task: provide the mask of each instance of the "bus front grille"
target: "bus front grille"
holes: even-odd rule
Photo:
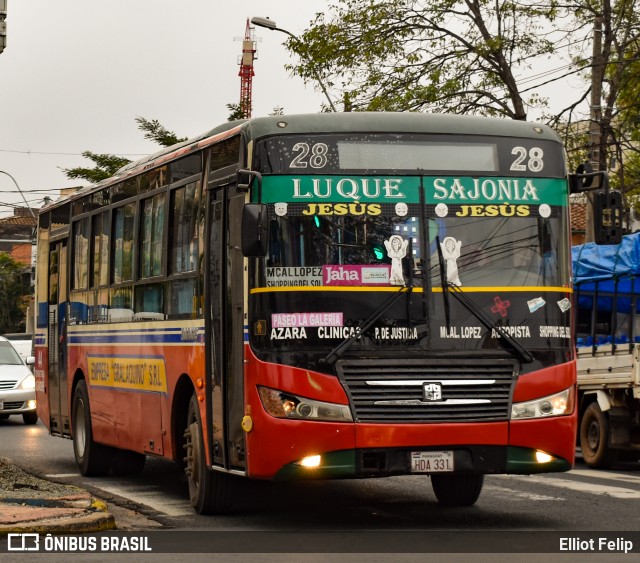
[[[515,381],[515,365],[509,361],[475,359],[471,361],[461,362],[448,359],[402,360],[342,360],[336,363],[337,373],[348,393],[355,418],[360,422],[399,422],[410,423],[443,422],[508,421],[511,402],[512,388]]]

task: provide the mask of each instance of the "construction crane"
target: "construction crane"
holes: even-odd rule
[[[246,120],[251,117],[252,109],[252,79],[254,75],[253,62],[257,59],[256,42],[253,35],[254,28],[250,26],[250,21],[247,17],[245,33],[242,43],[242,54],[239,59],[240,70],[238,75],[241,80],[240,103],[240,110]]]

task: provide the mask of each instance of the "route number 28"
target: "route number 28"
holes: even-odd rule
[[[329,147],[324,143],[315,143],[310,147],[308,143],[298,142],[292,148],[293,152],[299,153],[294,157],[289,166],[291,168],[306,168],[309,166],[316,169],[324,168],[327,164]]]
[[[510,170],[515,171],[525,171],[538,172],[542,171],[544,167],[543,156],[543,150],[538,147],[534,147],[528,150],[525,147],[517,146],[512,149],[511,154],[517,156],[511,165]]]

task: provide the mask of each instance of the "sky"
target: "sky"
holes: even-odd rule
[[[7,47],[0,55],[0,170],[12,176],[31,207],[40,207],[46,194],[56,198],[60,188],[82,185],[82,181],[67,179],[61,169],[93,165],[80,155],[85,149],[97,153],[119,154],[135,160],[160,148],[137,129],[136,116],[155,119],[179,136],[193,137],[228,120],[227,104],[240,102],[239,58],[247,19],[255,16],[270,17],[277,25],[297,35],[306,28],[315,15],[329,6],[325,0],[237,0],[230,2],[203,0],[7,0]],[[286,71],[284,65],[297,62],[284,48],[285,34],[256,27],[257,53],[253,83],[253,117],[268,115],[277,105],[289,113],[319,112],[324,99],[322,92]],[[0,172],[0,218],[14,213],[12,206],[25,204],[12,178]]]

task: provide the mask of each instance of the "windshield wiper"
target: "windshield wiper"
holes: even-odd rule
[[[344,352],[348,348],[366,332],[388,309],[398,301],[401,295],[408,292],[411,293],[413,289],[412,286],[401,286],[398,291],[394,293],[386,300],[360,325],[356,327],[354,335],[344,340],[329,352],[329,354],[320,361],[324,363],[334,363]]]
[[[447,288],[448,283],[446,277],[446,273],[445,262],[443,258],[441,245],[439,236],[436,236],[436,246],[438,257],[438,262],[442,293],[443,293],[443,301],[445,316],[445,321],[447,330],[450,330],[450,307]]]
[[[498,325],[489,317],[484,312],[477,304],[466,295],[460,287],[446,280],[446,270],[441,248],[439,237],[436,238],[442,290],[444,295],[445,316],[447,325],[449,328],[449,317],[450,313],[449,308],[448,294],[450,293],[488,329],[496,332],[521,358],[525,363],[529,363],[533,361],[533,357],[530,352],[506,331],[502,326]]]
[[[452,289],[452,293],[457,300],[466,308],[487,328],[496,332],[521,358],[525,363],[529,363],[533,361],[533,357],[530,352],[506,331],[502,326],[495,323],[491,318],[486,315],[482,309],[465,294],[461,288],[448,282],[448,287]]]

